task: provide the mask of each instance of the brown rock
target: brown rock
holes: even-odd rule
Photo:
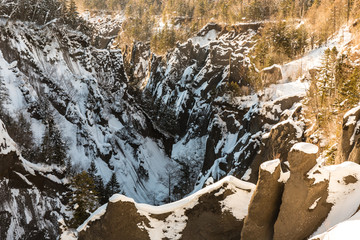
[[[264,86],[269,86],[269,85],[277,83],[278,81],[282,79],[282,73],[280,67],[277,65],[273,65],[273,66],[263,69],[260,73],[261,79]]]
[[[332,206],[332,205],[326,202],[328,194],[328,180],[314,184],[314,180],[307,178],[307,172],[316,165],[316,153],[307,152],[295,147],[299,144],[295,144],[289,154],[288,159],[290,166],[291,175],[285,186],[280,209],[279,215],[274,227],[274,240],[293,240],[305,239],[313,233],[322,223],[326,218]],[[311,144],[306,145],[310,146]]]
[[[113,240],[117,239],[132,240],[145,240],[150,238],[148,232],[155,230],[160,234],[159,239],[172,239],[175,235],[183,240],[229,240],[234,239],[238,240],[240,237],[244,216],[235,214],[233,210],[235,208],[243,214],[247,208],[254,188],[253,184],[246,183],[236,184],[238,180],[233,177],[229,177],[216,187],[198,194],[193,195],[192,201],[185,201],[184,204],[177,205],[171,209],[167,208],[166,212],[161,211],[155,214],[144,209],[141,209],[141,215],[137,210],[138,205],[132,201],[118,199],[117,202],[109,202],[105,214],[101,216],[98,220],[88,222],[84,230],[79,230],[79,240]],[[239,193],[242,202],[238,205],[234,199],[238,199],[238,195],[232,196]],[[154,219],[158,228],[154,229]]]
[[[97,220],[89,223],[88,225],[89,227],[79,233],[79,240],[117,240],[121,239],[142,240],[150,239],[150,238],[146,230],[139,227],[139,225],[147,226],[149,222],[147,218],[143,216],[138,213],[134,203],[128,202],[119,201],[114,203],[110,202],[107,207],[106,212],[101,218],[101,220]]]
[[[199,203],[193,208],[187,210],[185,214],[188,218],[187,224],[185,228],[182,233],[182,240],[230,240],[234,239],[238,240],[240,238],[241,230],[243,225],[243,221],[237,220],[233,215],[228,212],[222,212],[220,201],[224,199],[227,194],[233,194],[230,192],[228,192],[223,195],[217,196],[213,193],[206,194],[199,198]]]
[[[343,178],[344,182],[346,185],[356,183],[358,180],[355,176],[351,175],[349,175]]]
[[[248,215],[245,219],[244,226],[241,235],[241,239],[248,240],[261,240],[272,239],[274,231],[274,225],[277,218],[280,207],[282,194],[284,186],[283,183],[278,181],[281,173],[280,160],[273,160],[279,162],[273,173],[263,169],[260,166],[258,183],[254,193],[251,200],[248,211]]]
[[[345,116],[343,120],[342,134],[341,139],[339,150],[335,160],[336,164],[341,163],[345,161],[352,161],[360,164],[360,132],[356,128],[356,124],[360,119],[360,108],[358,109],[353,109],[352,113]],[[349,122],[350,117],[354,121]]]
[[[302,140],[302,134],[299,134],[297,129],[295,128],[294,123],[291,119],[282,122],[273,127],[270,132],[268,138],[263,139],[263,144],[260,149],[260,153],[256,155],[256,156],[250,167],[253,171],[251,173],[249,181],[255,183],[258,178],[258,170],[260,165],[264,162],[272,159],[279,158],[283,161],[287,161],[288,155],[289,152],[294,143],[294,142],[298,142]]]

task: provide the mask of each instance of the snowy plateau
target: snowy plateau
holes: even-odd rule
[[[261,70],[266,83],[262,91],[251,91],[242,77],[237,75],[240,69],[248,69],[252,64],[251,50],[256,43],[256,37],[262,22],[237,24],[225,29],[218,24],[209,23],[196,35],[161,56],[152,53],[149,44],[134,42],[130,57],[118,49],[94,47],[89,36],[54,23],[41,26],[31,22],[15,21],[0,17],[0,91],[7,97],[2,100],[3,111],[15,122],[24,117],[33,135],[34,146],[40,146],[47,130],[45,113],[51,115],[68,147],[66,152],[72,169],[80,171],[89,169],[91,162],[95,163],[99,175],[106,185],[115,173],[123,194],[115,194],[76,229],[62,229],[63,220],[73,214],[66,206],[70,183],[65,173],[66,169],[55,164],[33,162],[25,158],[29,154],[11,138],[4,118],[0,125],[0,239],[14,240],[19,239],[130,239],[267,239],[274,234],[274,239],[358,239],[360,222],[360,166],[352,161],[328,167],[317,146],[305,142],[307,122],[302,113],[304,98],[308,95],[310,70],[319,67],[325,50],[336,46],[340,52],[345,50],[353,39],[349,25],[344,27],[324,44],[293,61]],[[112,39],[104,29],[117,29],[124,18],[119,15],[101,23],[100,18],[85,17],[105,39]],[[170,196],[168,188],[182,184],[183,179],[174,170],[189,167],[189,183],[192,188],[182,195]],[[354,108],[345,115],[348,126],[353,127],[348,141],[353,148],[358,138],[359,108]],[[230,81],[229,76],[235,76],[242,87],[243,92],[239,97],[219,90]],[[275,68],[282,73],[275,80],[271,73]],[[44,100],[49,104],[44,114]],[[293,227],[301,224],[300,232]],[[305,199],[300,204],[296,199]]]

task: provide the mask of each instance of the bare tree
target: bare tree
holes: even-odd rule
[[[159,183],[163,185],[167,188],[168,192],[168,197],[164,200],[167,202],[171,202],[172,198],[172,193],[175,183],[176,185],[176,180],[177,168],[175,164],[169,163],[165,166],[165,174],[159,177]]]

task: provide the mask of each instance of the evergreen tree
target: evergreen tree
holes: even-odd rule
[[[191,191],[192,179],[191,170],[189,165],[184,163],[181,163],[181,166],[177,174],[179,178],[179,179],[178,183],[174,186],[173,193],[177,196],[177,200],[181,198]]]
[[[340,88],[339,93],[340,97],[340,101],[346,103],[346,105],[344,106],[352,107],[357,104],[360,100],[360,81],[359,83],[360,75],[360,67],[356,66],[354,69],[349,68],[353,71],[348,75],[351,75],[347,79],[343,81],[343,83]]]
[[[335,92],[336,80],[335,75],[336,77],[336,63],[337,55],[338,53],[336,48],[330,49],[326,49],[324,55],[322,62],[322,66],[319,68],[318,73],[317,80],[318,78],[317,85],[319,92],[321,107],[327,107],[326,98],[329,97],[334,97]]]
[[[120,185],[117,180],[115,173],[112,173],[112,175],[109,181],[106,185],[106,188],[105,188],[107,199],[109,199],[113,194],[117,193],[121,193],[121,189]]]
[[[8,90],[5,85],[5,81],[4,77],[0,74],[0,113],[4,112],[3,111],[3,105],[6,104],[9,98],[9,95]],[[2,68],[0,66],[0,73]],[[1,115],[3,115],[2,113]]]
[[[77,23],[79,19],[79,13],[78,13],[76,4],[74,0],[70,0],[67,12],[67,21],[72,27],[76,27]]]
[[[40,161],[50,164],[64,165],[66,161],[67,157],[67,153],[68,147],[63,138],[59,129],[52,116],[50,115],[47,120],[45,120],[47,126],[43,140],[41,146],[41,152],[40,157],[41,157]]]
[[[88,171],[89,176],[93,179],[95,186],[95,190],[96,190],[99,203],[102,205],[106,203],[108,199],[106,193],[103,181],[101,177],[102,176],[97,175],[98,170],[96,167],[95,162],[96,161],[92,160],[89,168]]]
[[[68,206],[70,210],[74,210],[74,217],[70,221],[70,227],[77,227],[85,221],[89,216],[98,206],[97,193],[95,189],[95,185],[93,180],[85,170],[71,178],[70,185],[73,191],[72,195],[69,200]]]
[[[98,170],[95,164],[95,162],[93,159],[90,164],[90,168],[89,166],[87,173],[88,171],[89,176],[94,179],[95,179],[96,175]]]
[[[108,202],[108,197],[106,193],[106,191],[103,180],[102,179],[99,175],[95,177],[96,190],[98,191],[98,200],[101,205],[102,205]]]

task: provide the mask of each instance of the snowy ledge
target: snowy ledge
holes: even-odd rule
[[[280,163],[280,159],[277,159],[273,160],[267,161],[261,164],[260,167],[261,169],[266,171],[272,174],[273,174],[276,168],[277,167],[278,167]]]
[[[100,207],[88,217],[89,218],[85,220],[85,222],[76,229],[78,233],[79,232],[80,232],[87,229],[88,225],[88,223],[99,219],[106,213],[106,209],[108,204],[104,204],[104,205]]]
[[[318,148],[316,145],[308,143],[302,142],[301,143],[297,143],[291,148],[290,152],[296,151],[300,151],[305,153],[308,154],[317,154],[319,149]]]
[[[132,202],[136,205],[137,209],[148,212],[152,214],[161,214],[173,211],[178,208],[191,208],[195,202],[197,204],[197,199],[201,196],[206,193],[212,192],[220,188],[225,184],[230,184],[240,189],[253,191],[255,189],[255,185],[251,183],[243,181],[232,176],[227,176],[219,181],[204,188],[178,201],[163,205],[159,206],[155,206],[147,204],[141,203],[137,203],[131,198],[119,194],[115,194],[108,200],[113,203],[120,201]],[[190,206],[187,205],[191,202]]]
[[[185,209],[193,208],[198,203],[198,199],[203,195],[215,191],[219,189],[226,184],[246,191],[249,196],[242,198],[247,205],[254,189],[255,189],[255,185],[251,183],[240,180],[232,176],[227,176],[221,180],[211,185],[204,188],[185,198],[175,202],[159,206],[154,206],[146,204],[140,203],[136,203],[133,199],[120,194],[114,194],[109,200],[109,202],[114,203],[118,202],[118,201],[134,203],[139,213],[145,216],[148,216],[152,214],[161,214],[165,213],[174,212],[181,209],[182,214]],[[88,223],[99,219],[106,213],[107,203],[95,211],[82,225],[77,228],[77,232],[85,231],[88,227]],[[246,214],[236,209],[232,209],[231,207],[227,210],[231,210],[234,214],[234,216],[239,218],[243,218]],[[238,199],[231,199],[226,200],[232,204],[235,200],[240,200]],[[233,196],[239,197],[238,193]]]

